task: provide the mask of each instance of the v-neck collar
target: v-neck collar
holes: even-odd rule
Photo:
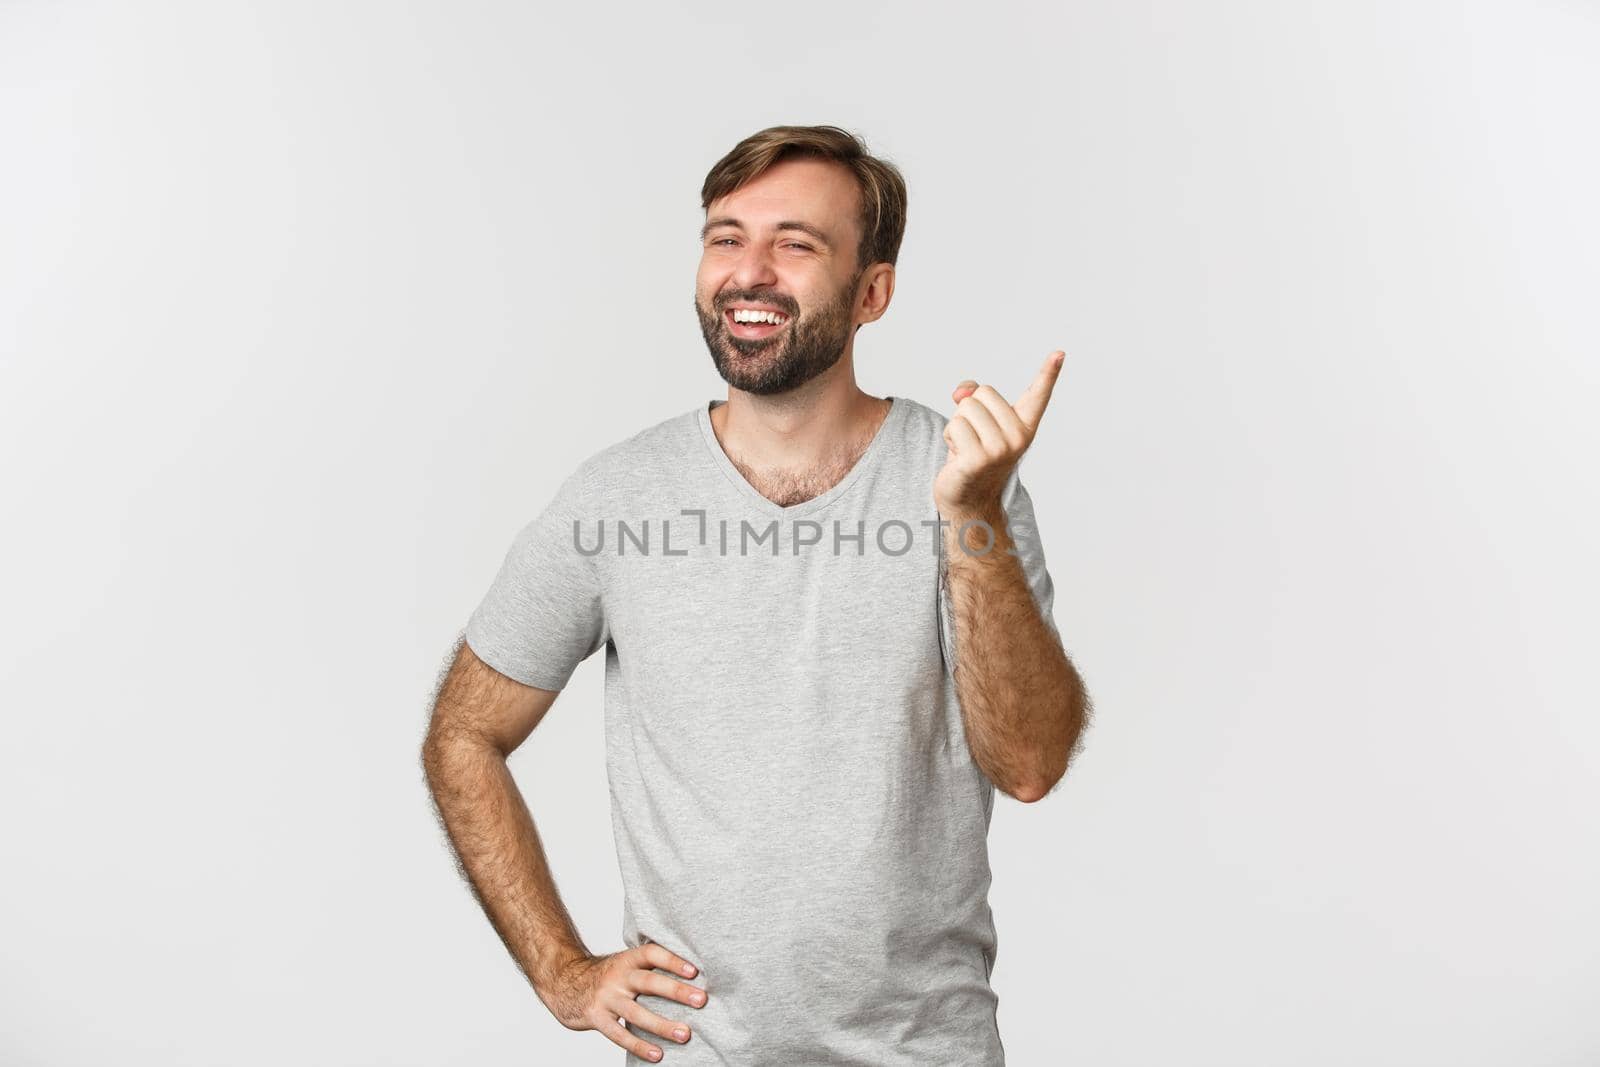
[[[762,495],[745,477],[733,463],[721,446],[710,418],[711,410],[722,401],[710,400],[697,407],[696,416],[704,441],[714,463],[745,498],[761,512],[778,517],[798,517],[826,507],[845,493],[864,472],[875,466],[886,447],[885,441],[893,439],[906,405],[902,398],[888,396],[891,406],[864,452],[840,481],[820,495],[791,506],[782,506]]]

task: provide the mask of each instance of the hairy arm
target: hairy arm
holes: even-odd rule
[[[589,955],[561,899],[529,810],[507,766],[506,757],[525,740],[557,698],[558,692],[528,686],[507,677],[482,662],[463,640],[437,697],[422,753],[422,764],[433,799],[463,874],[497,934],[542,999],[552,979],[568,963]]]
[[[1092,710],[1084,685],[1057,636],[1049,629],[1032,595],[1008,530],[1004,508],[997,503],[953,514],[945,534],[947,551],[946,580],[959,653],[955,658],[954,677],[969,747],[975,761],[997,787],[1025,803],[1043,798],[1063,776]],[[980,521],[993,531],[993,545],[984,552],[987,535]],[[967,523],[966,548],[961,547],[962,528]]]

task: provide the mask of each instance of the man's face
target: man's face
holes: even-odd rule
[[[831,368],[845,352],[856,326],[855,290],[862,273],[856,268],[858,234],[857,209],[859,192],[850,173],[839,164],[813,159],[794,159],[778,163],[752,182],[709,204],[696,285],[696,312],[717,371],[733,388],[764,396],[789,391]],[[736,322],[735,308],[776,311],[783,322]]]

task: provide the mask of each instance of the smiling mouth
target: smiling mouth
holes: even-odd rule
[[[759,339],[769,337],[774,335],[787,327],[789,320],[786,315],[782,323],[775,324],[767,322],[735,322],[733,309],[724,311],[723,318],[730,331],[735,337],[743,339]]]

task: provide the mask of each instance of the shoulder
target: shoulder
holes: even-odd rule
[[[568,480],[587,502],[627,499],[649,486],[661,484],[667,476],[683,471],[686,458],[698,447],[701,431],[697,418],[697,408],[692,408],[647,426],[623,438],[618,439],[583,458],[570,473]]]
[[[915,399],[901,396],[896,398],[896,403],[904,408],[901,424],[901,437],[907,446],[920,450],[935,452],[942,459],[946,447],[943,436],[950,417]]]
[[[948,421],[948,416],[913,398],[898,396],[896,401],[905,407],[904,425],[909,436],[932,436],[941,438],[944,428]]]

